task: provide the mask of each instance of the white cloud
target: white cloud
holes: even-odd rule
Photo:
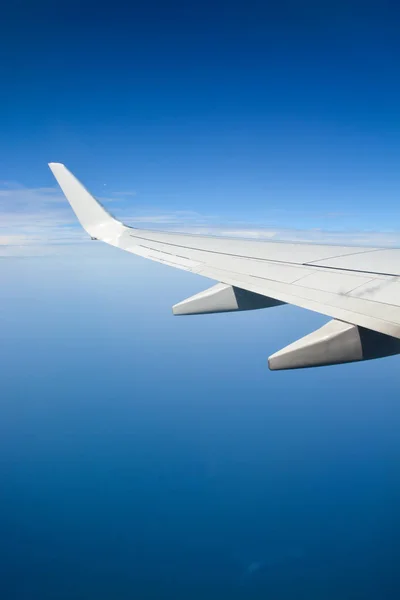
[[[3,182],[0,186],[0,256],[18,255],[22,253],[36,254],[38,247],[46,254],[50,251],[42,248],[55,248],[61,245],[81,244],[89,242],[89,238],[79,225],[73,213],[60,190],[56,187],[27,188],[15,183]],[[341,244],[387,246],[400,246],[400,234],[395,232],[380,233],[372,231],[350,232],[336,231],[323,231],[319,229],[301,230],[263,226],[214,215],[204,215],[191,211],[173,211],[145,210],[132,206],[128,211],[125,203],[120,203],[124,196],[132,196],[136,192],[112,192],[113,197],[100,198],[106,204],[112,202],[120,204],[115,211],[122,220],[128,224],[150,228],[220,236],[238,237],[263,240],[276,240]],[[125,216],[125,212],[130,212],[130,216]]]

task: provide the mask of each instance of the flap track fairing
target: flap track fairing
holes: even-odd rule
[[[394,355],[400,353],[400,339],[395,338],[375,331],[336,320],[332,320],[319,329],[284,348],[269,357],[268,362],[270,370],[282,370],[322,366],[368,360]]]
[[[220,283],[173,306],[173,315],[184,315],[205,314],[238,311],[251,310],[281,305],[284,303],[274,299],[233,286]]]

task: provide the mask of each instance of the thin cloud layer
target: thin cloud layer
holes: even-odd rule
[[[106,205],[112,204],[112,212],[129,225],[157,229],[163,229],[207,235],[237,237],[262,240],[274,240],[288,241],[385,246],[400,246],[400,234],[394,231],[381,233],[370,231],[353,232],[335,231],[326,231],[319,229],[300,230],[248,223],[227,217],[212,215],[204,215],[191,211],[161,211],[156,209],[146,210],[133,206],[131,199],[124,203],[124,199],[137,193],[126,191],[112,193],[111,197],[99,198]],[[51,253],[49,248],[63,245],[71,245],[87,243],[89,238],[79,225],[73,213],[60,190],[56,187],[27,188],[19,184],[3,182],[0,186],[0,256],[20,255],[22,247],[25,254],[35,254],[35,247],[48,248],[44,254]]]

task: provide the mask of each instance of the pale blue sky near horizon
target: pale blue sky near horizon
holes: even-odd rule
[[[392,1],[302,2],[159,2],[127,7],[125,3],[22,1],[3,7],[0,25],[0,334],[0,596],[7,600],[167,599],[300,600],[397,600],[400,527],[398,357],[357,364],[282,373],[268,372],[267,356],[325,323],[326,317],[291,306],[236,314],[173,318],[171,306],[214,282],[137,257],[88,239],[56,185],[47,162],[62,161],[110,210],[131,224],[227,235],[400,246],[400,14]]]

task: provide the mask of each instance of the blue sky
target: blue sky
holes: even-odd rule
[[[1,77],[0,112],[0,366],[0,597],[18,600],[143,599],[322,599],[396,600],[399,596],[399,419],[397,357],[366,363],[284,373],[268,372],[267,356],[325,323],[326,317],[288,306],[250,313],[173,318],[170,306],[213,283],[88,240],[56,186],[46,163],[61,160],[118,216],[135,225],[266,238],[400,244],[400,66],[399,12],[395,2],[337,2],[155,3],[128,8],[122,4],[21,2],[3,7],[0,27]]]
[[[115,211],[123,215],[155,217],[166,214],[182,228],[207,220],[207,225],[231,229],[270,228],[279,233],[286,229],[338,231],[346,233],[384,231],[389,244],[399,243],[398,232],[400,97],[398,13],[394,2],[301,3],[285,1],[277,6],[260,2],[203,4],[157,3],[139,7],[70,2],[61,7],[46,2],[17,4],[6,8],[1,39],[3,92],[0,99],[2,204],[5,215],[12,211],[16,193],[5,194],[10,185],[36,191],[55,186],[46,162],[62,161],[98,195],[116,201]],[[47,192],[32,200],[28,194],[20,212],[42,212]],[[22,223],[13,229],[2,231],[2,235],[17,235]],[[191,222],[186,213],[196,213],[197,222]]]

